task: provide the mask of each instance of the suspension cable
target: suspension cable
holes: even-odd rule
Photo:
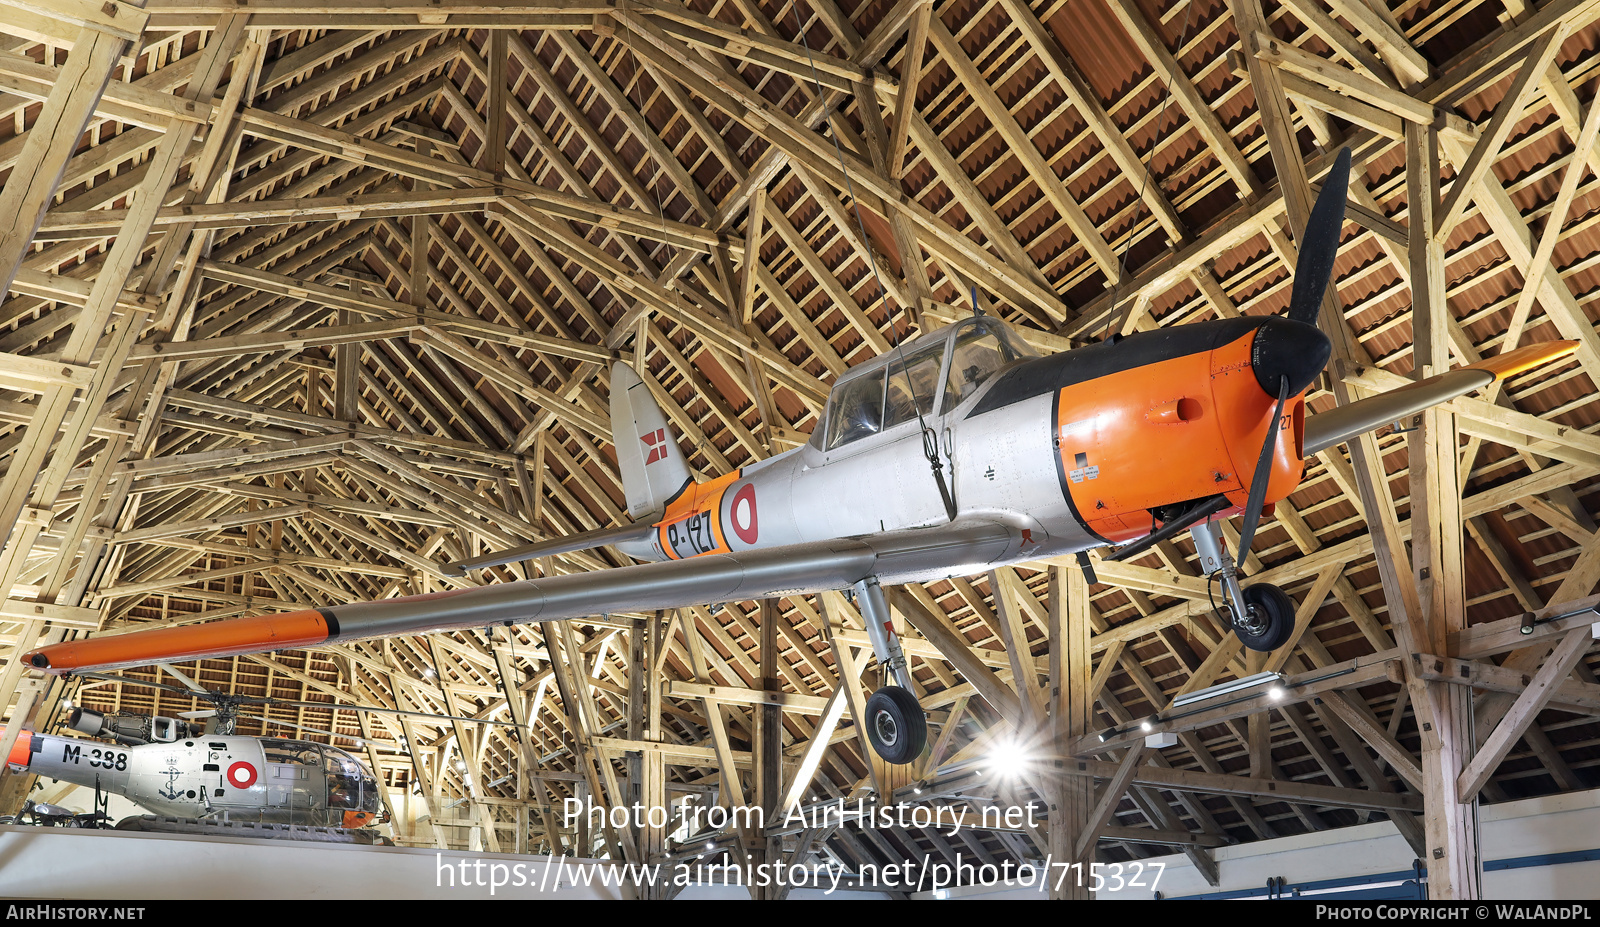
[[[938,452],[938,440],[933,428],[927,423],[905,355],[899,329],[891,313],[889,317],[890,333],[894,340],[894,353],[899,355],[898,362],[905,375],[918,425],[922,435],[923,453],[929,463],[949,519],[953,521],[957,514],[955,502],[943,474],[943,463]],[[842,151],[837,127],[830,126],[830,135],[856,220],[862,247],[867,252],[862,256],[871,271],[878,293],[878,301],[887,303],[885,287],[873,257],[861,210],[860,199],[854,192],[852,178]],[[792,0],[791,5],[799,38],[806,53],[818,103],[824,104],[825,94],[800,14],[797,0]],[[888,383],[893,371],[892,363],[886,372],[885,385],[885,403],[887,399]],[[864,100],[857,96],[858,106],[876,105],[874,101]],[[930,412],[937,393],[937,382],[930,398]],[[914,106],[915,92],[914,87],[908,106]],[[824,120],[831,119],[825,108]],[[842,111],[833,113],[843,119]],[[906,114],[899,114],[900,119],[906,119]]]

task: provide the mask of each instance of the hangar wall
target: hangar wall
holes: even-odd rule
[[[0,897],[18,899],[221,899],[263,897],[342,900],[527,900],[531,898],[573,900],[619,900],[619,889],[574,877],[580,869],[608,865],[603,861],[562,859],[546,870],[550,857],[393,847],[352,846],[222,837],[198,837],[0,825]],[[748,891],[738,886],[709,885],[685,889],[684,899],[748,899]],[[807,890],[793,891],[794,899],[885,897],[877,893]],[[519,864],[528,884],[517,886],[514,880],[491,891],[492,868],[498,864],[509,876]]]
[[[1302,897],[1351,897],[1352,892],[1404,892],[1406,887],[1390,884],[1408,878],[1415,856],[1390,822],[1383,822],[1215,849],[1222,884],[1210,887],[1183,854],[1151,858],[1145,863],[1166,865],[1156,886],[1163,898],[1265,896],[1268,878],[1283,878],[1289,887],[1312,886]],[[1537,900],[1592,899],[1600,879],[1600,789],[1481,806],[1480,817],[1484,900],[1533,899]],[[949,898],[1037,898],[1037,893],[1012,890],[961,889],[946,893]],[[1148,886],[1098,893],[1103,900],[1149,900],[1153,893]],[[1334,887],[1327,883],[1376,877],[1395,874],[1361,886]],[[935,897],[930,891],[914,897]]]

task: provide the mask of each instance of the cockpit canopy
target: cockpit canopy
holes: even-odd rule
[[[352,755],[338,748],[313,742],[270,738],[262,738],[261,743],[267,763],[288,766],[308,767],[308,775],[296,777],[309,785],[319,779],[326,790],[326,808],[335,811],[362,811],[376,814],[380,809],[380,797],[376,781],[361,762]],[[317,806],[313,795],[305,801],[293,803],[311,807]]]
[[[918,419],[944,414],[960,404],[994,373],[1016,360],[1038,354],[999,320],[987,317],[970,318],[916,339],[849,372],[832,390],[824,423],[813,436],[813,444],[823,450],[832,450]]]

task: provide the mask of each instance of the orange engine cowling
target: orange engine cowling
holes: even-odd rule
[[[1223,493],[1235,507],[1243,506],[1277,399],[1264,393],[1251,369],[1252,332],[1211,351],[1174,357],[1067,386],[1057,392],[1055,419],[1059,467],[1069,496],[1085,526],[1109,542],[1122,543],[1145,535],[1158,526],[1150,510]],[[1274,451],[1266,498],[1270,504],[1293,492],[1303,473],[1304,393],[1289,398]]]

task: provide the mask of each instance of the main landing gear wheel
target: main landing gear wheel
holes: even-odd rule
[[[900,686],[889,685],[879,689],[869,698],[866,707],[868,736],[872,747],[882,759],[891,764],[906,764],[918,757],[926,746],[927,736],[926,720],[919,703],[913,694]]]
[[[1283,590],[1276,585],[1261,583],[1243,589],[1243,597],[1249,613],[1234,621],[1235,631],[1245,647],[1252,650],[1266,652],[1277,649],[1287,642],[1295,623],[1295,605]]]

